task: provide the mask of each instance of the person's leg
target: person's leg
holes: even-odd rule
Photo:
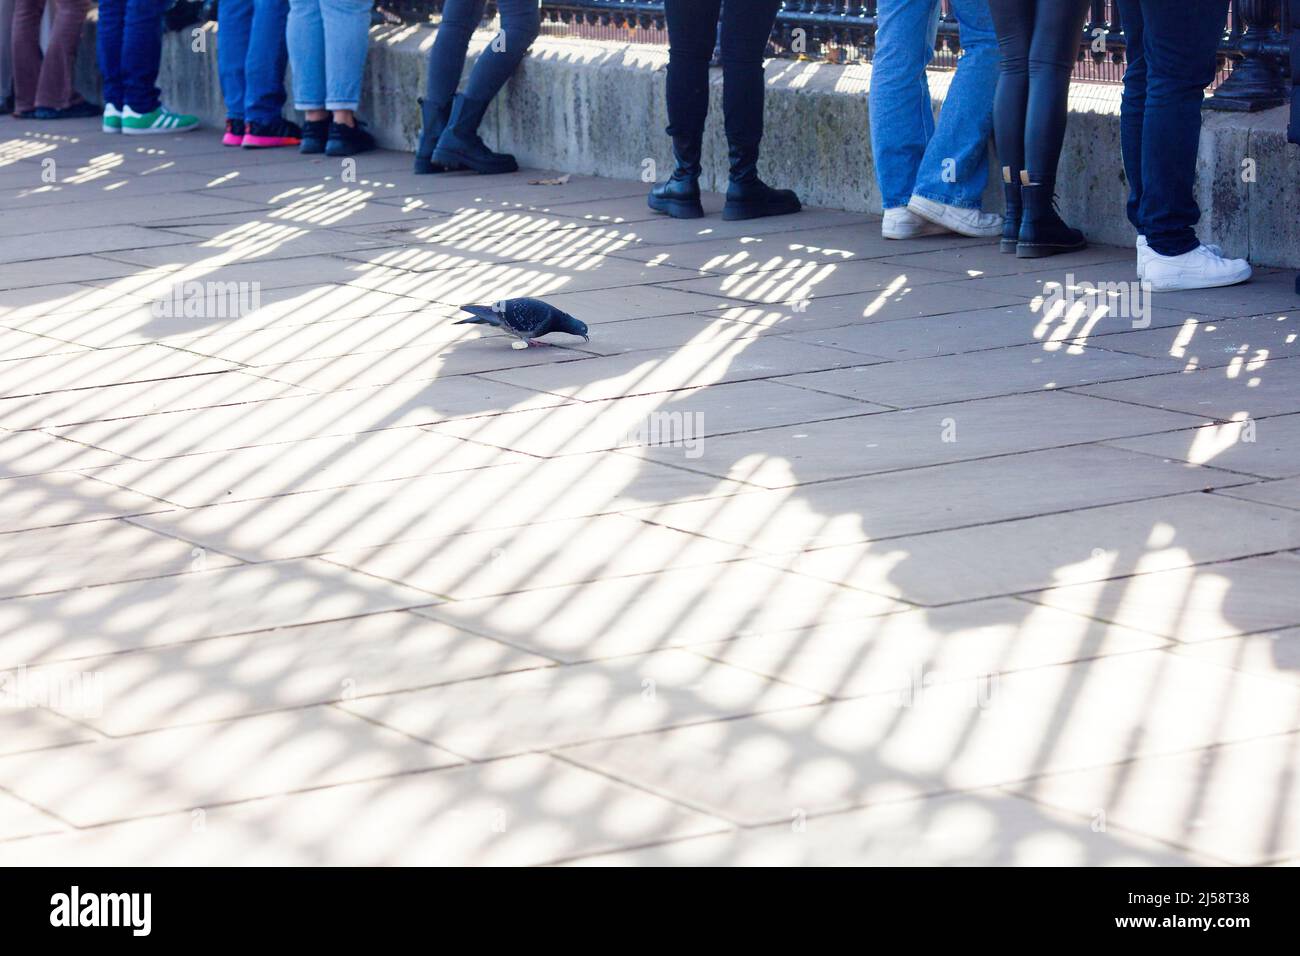
[[[254,0],[221,0],[218,7],[217,55],[219,79],[225,106],[226,117],[230,120],[241,121],[245,119],[246,74],[245,70],[254,16]]]
[[[244,106],[244,115],[250,123],[273,125],[281,118],[286,99],[284,79],[288,56],[286,42],[286,23],[289,9],[288,0],[254,0],[251,33],[244,66],[246,80]]]
[[[1227,0],[1142,0],[1145,29],[1143,41],[1148,75],[1142,133],[1141,168],[1142,187],[1138,217],[1151,249],[1162,256],[1176,256],[1196,249],[1199,244],[1194,228],[1201,214],[1193,193],[1204,90],[1213,80],[1216,69],[1215,54],[1227,13]]]
[[[320,0],[320,8],[324,29],[326,108],[334,114],[334,122],[354,126],[356,112],[359,103],[369,39],[371,0]]]
[[[15,100],[14,109],[15,114],[27,114],[34,110],[42,62],[40,43],[41,20],[44,14],[45,0],[16,0],[13,13],[11,43],[14,65],[13,87]]]
[[[105,106],[102,127],[104,132],[121,133],[121,112],[124,106],[124,90],[122,68],[122,49],[126,4],[127,0],[99,0],[96,44],[97,48],[97,61],[102,81],[102,92]]]
[[[1025,124],[1025,168],[1032,183],[1055,184],[1068,116],[1068,98],[1071,74],[1077,59],[1083,25],[1089,6],[1089,0],[1038,0],[1033,34],[1028,59],[1029,90]]]
[[[1068,226],[1060,217],[1055,204],[1055,184],[1067,119],[1070,77],[1077,60],[1083,24],[1090,0],[1038,0],[1028,58],[1029,87],[1026,111],[1024,168],[1021,173],[1022,216],[1015,251],[1019,258],[1038,258],[1086,248],[1086,240],[1081,232]]]
[[[953,207],[978,211],[988,176],[988,142],[992,129],[992,106],[998,79],[998,45],[988,0],[952,0],[951,8],[958,21],[962,53],[939,116],[938,123],[921,160],[913,194]]]
[[[161,58],[163,0],[127,0],[122,38],[122,55],[123,93],[126,107],[138,114],[148,114],[160,106],[160,91],[156,84]]]
[[[50,0],[54,5],[54,17],[41,68],[35,99],[37,108],[62,111],[83,103],[72,82],[75,60],[90,0]]]
[[[760,179],[757,168],[762,137],[765,82],[763,60],[780,4],[779,0],[724,0],[722,9],[721,60],[724,77],[723,105],[729,150],[729,180],[723,214],[725,220],[739,220],[795,213],[801,210],[801,204],[793,190],[773,189]]]
[[[425,102],[449,109],[462,75],[468,47],[473,33],[482,21],[486,0],[445,0],[434,43],[429,53],[424,96]]]
[[[9,99],[13,93],[13,48],[11,32],[14,6],[14,0],[0,0],[0,114],[9,110]]]
[[[1141,154],[1147,87],[1147,68],[1144,48],[1145,26],[1142,0],[1117,0],[1125,39],[1126,68],[1123,79],[1120,128],[1123,165],[1129,188],[1129,196],[1126,207],[1127,217],[1140,236],[1146,232],[1139,216],[1142,191],[1142,177]]]
[[[1028,59],[1036,6],[1035,0],[990,0],[990,7],[997,34],[1000,54],[999,72],[993,104],[994,132],[1004,194],[1004,215],[1000,244],[1001,252],[1014,253],[1017,244],[1022,210],[1020,175],[1024,167],[1025,121],[1028,97]]]
[[[933,55],[934,36],[939,10],[938,0],[879,0],[877,11],[877,30],[871,70],[869,101],[870,138],[875,174],[885,210],[906,206],[915,188],[917,171],[934,130],[933,114],[925,69]]]
[[[500,32],[480,55],[467,81],[463,95],[470,99],[490,102],[513,73],[540,31],[540,9],[538,0],[498,0],[501,28]]]
[[[678,218],[691,219],[703,217],[699,188],[703,134],[709,105],[709,66],[721,29],[720,21],[721,0],[666,0],[665,9],[669,38],[669,63],[666,76],[666,95],[669,124],[666,131],[671,138],[675,163],[673,172],[665,182],[656,184],[647,196],[650,209]]]
[[[324,32],[319,0],[289,0],[289,14],[286,26],[287,48],[291,65],[293,92],[295,108],[305,113],[305,120],[300,153],[322,153],[327,143],[329,124],[329,114],[325,107],[326,96]]]
[[[709,64],[712,56],[722,0],[666,0],[665,9],[669,38],[669,62],[666,75],[666,93],[669,124],[667,131],[671,137],[683,136],[692,139],[702,137],[709,107]]]

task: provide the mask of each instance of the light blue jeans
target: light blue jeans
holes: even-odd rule
[[[299,110],[356,110],[360,99],[373,0],[291,0],[286,34],[292,74],[295,107]]]
[[[870,134],[875,170],[885,209],[905,206],[913,194],[960,208],[979,209],[988,174],[987,144],[992,131],[992,105],[998,71],[998,47],[987,0],[951,0],[950,6],[958,22],[962,53],[942,108],[936,129],[925,69],[932,58],[939,14],[939,0],[878,0],[878,23],[870,84]]]

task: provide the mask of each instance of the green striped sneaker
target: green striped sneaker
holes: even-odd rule
[[[176,133],[189,131],[197,128],[199,124],[198,116],[176,113],[161,105],[149,113],[139,114],[127,106],[122,111],[121,124],[123,133],[136,135]]]
[[[122,111],[114,105],[105,103],[102,121],[102,132],[112,134],[121,133],[122,129]]]

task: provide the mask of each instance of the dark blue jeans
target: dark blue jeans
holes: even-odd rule
[[[286,25],[289,9],[288,0],[221,0],[218,9],[218,68],[227,117],[265,124],[280,118],[286,98],[284,77],[287,64]]]
[[[513,73],[540,30],[539,0],[497,0],[501,23],[501,32],[479,56],[463,91],[467,99],[490,102]],[[461,76],[471,35],[482,19],[486,0],[446,0],[433,47],[430,52],[425,99],[439,108],[445,107],[455,95]]]
[[[1213,81],[1216,70],[1215,52],[1226,21],[1228,0],[1118,0],[1126,41],[1128,65],[1124,77],[1121,120],[1121,143],[1124,166],[1130,187],[1127,216],[1154,251],[1162,255],[1181,255],[1200,245],[1193,228],[1200,218],[1194,187],[1204,89]]]
[[[97,39],[98,64],[103,81],[103,96],[105,103],[120,108],[127,106],[138,113],[149,113],[160,105],[160,92],[156,85],[161,55],[163,0],[100,0]]]

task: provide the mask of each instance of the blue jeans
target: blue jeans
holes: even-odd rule
[[[100,0],[97,33],[98,63],[103,82],[103,96],[106,104],[119,108],[126,106],[141,114],[152,112],[160,103],[160,91],[156,85],[161,55],[163,0]]]
[[[988,174],[987,144],[992,128],[992,104],[997,77],[999,54],[987,0],[952,0],[951,8],[957,19],[963,52],[935,127],[925,69],[932,57],[939,12],[939,0],[879,0],[876,45],[870,80],[870,134],[875,170],[885,209],[905,206],[913,194],[952,206],[979,209]]]
[[[1228,0],[1118,0],[1126,41],[1127,61],[1121,112],[1121,144],[1125,173],[1130,185],[1127,216],[1139,233],[1145,235],[1152,249],[1162,255],[1182,255],[1200,245],[1193,228],[1201,216],[1194,189],[1204,90],[1213,81],[1217,67],[1215,53],[1226,19]]]
[[[540,0],[497,0],[503,36],[500,43],[494,42],[480,53],[463,92],[467,99],[490,102],[513,73],[540,30]],[[441,109],[451,102],[459,83],[472,33],[481,24],[486,0],[446,0],[429,59],[425,99]]]
[[[218,68],[227,117],[265,124],[280,118],[286,98],[283,79],[288,57],[285,35],[289,6],[288,0],[221,0],[218,9]]]
[[[372,0],[289,0],[290,8],[287,25],[287,43],[291,63],[295,105],[298,110],[355,110],[359,103],[368,42]]]

